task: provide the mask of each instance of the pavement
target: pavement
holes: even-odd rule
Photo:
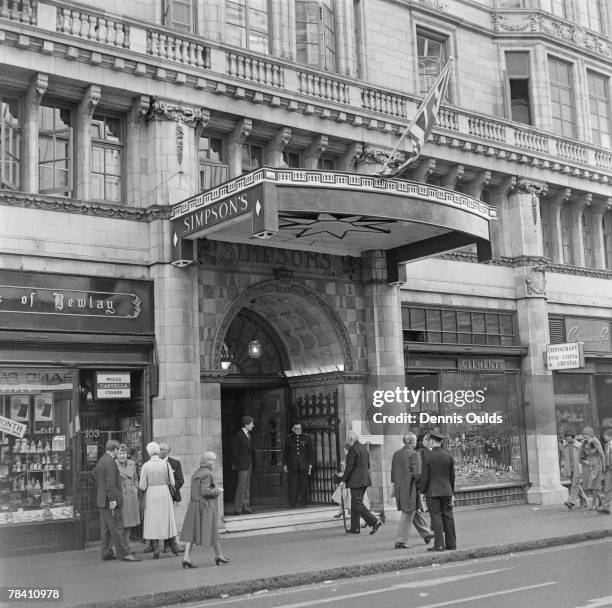
[[[456,509],[455,514],[458,550],[438,553],[426,552],[426,546],[413,528],[410,541],[412,549],[394,550],[396,523],[388,522],[372,537],[366,528],[358,535],[345,535],[341,520],[336,528],[235,538],[222,536],[222,551],[231,561],[227,565],[215,567],[212,550],[195,547],[191,557],[198,569],[182,569],[180,559],[168,552],[155,561],[150,554],[143,554],[144,544],[132,543],[133,551],[143,562],[100,561],[99,547],[90,547],[85,550],[14,557],[0,559],[0,573],[3,585],[35,587],[63,587],[63,602],[45,602],[48,606],[78,608],[155,608],[171,604],[252,593],[266,589],[275,589],[339,579],[468,560],[591,540],[612,537],[612,516],[574,508],[571,512],[562,506],[513,505],[473,509]]]

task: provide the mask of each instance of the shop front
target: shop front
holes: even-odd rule
[[[153,349],[152,282],[145,281],[10,271],[0,271],[0,546],[2,555],[77,549],[99,535],[94,483],[90,471],[104,451],[104,445],[110,437],[128,443],[137,462],[142,462],[142,446],[150,425],[151,366]]]
[[[521,358],[527,350],[515,344],[513,314],[504,312],[405,305],[402,310],[406,369],[406,386],[417,398],[410,404],[415,423],[410,430],[422,436],[432,429],[442,432],[447,438],[446,447],[455,460],[456,472],[457,506],[525,502],[528,481],[521,381]]]

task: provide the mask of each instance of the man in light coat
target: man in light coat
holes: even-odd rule
[[[392,460],[391,475],[391,496],[395,496],[398,510],[402,512],[396,535],[395,549],[412,548],[408,543],[410,527],[412,523],[427,545],[433,537],[420,510],[420,497],[418,487],[418,483],[421,476],[421,459],[419,453],[415,450],[417,439],[415,433],[407,433],[403,438],[404,447],[394,453]]]
[[[579,500],[580,496],[582,475],[582,467],[580,461],[580,455],[581,443],[576,439],[576,435],[568,431],[564,435],[564,441],[562,446],[563,456],[562,474],[570,479],[569,495],[567,501],[563,503],[568,509],[572,509]]]
[[[604,438],[606,441],[606,445],[604,451],[604,475],[604,491],[603,504],[597,511],[600,513],[609,515],[612,507],[612,429],[608,428],[604,433]]]

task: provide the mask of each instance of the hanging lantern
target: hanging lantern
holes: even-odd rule
[[[248,345],[248,349],[249,357],[254,359],[258,359],[261,355],[261,345],[258,340],[254,339],[255,340],[250,341]]]

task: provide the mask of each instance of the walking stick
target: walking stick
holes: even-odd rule
[[[341,504],[343,523],[345,531],[346,532],[348,532],[346,519],[346,515],[345,508],[343,491],[341,491]]]

